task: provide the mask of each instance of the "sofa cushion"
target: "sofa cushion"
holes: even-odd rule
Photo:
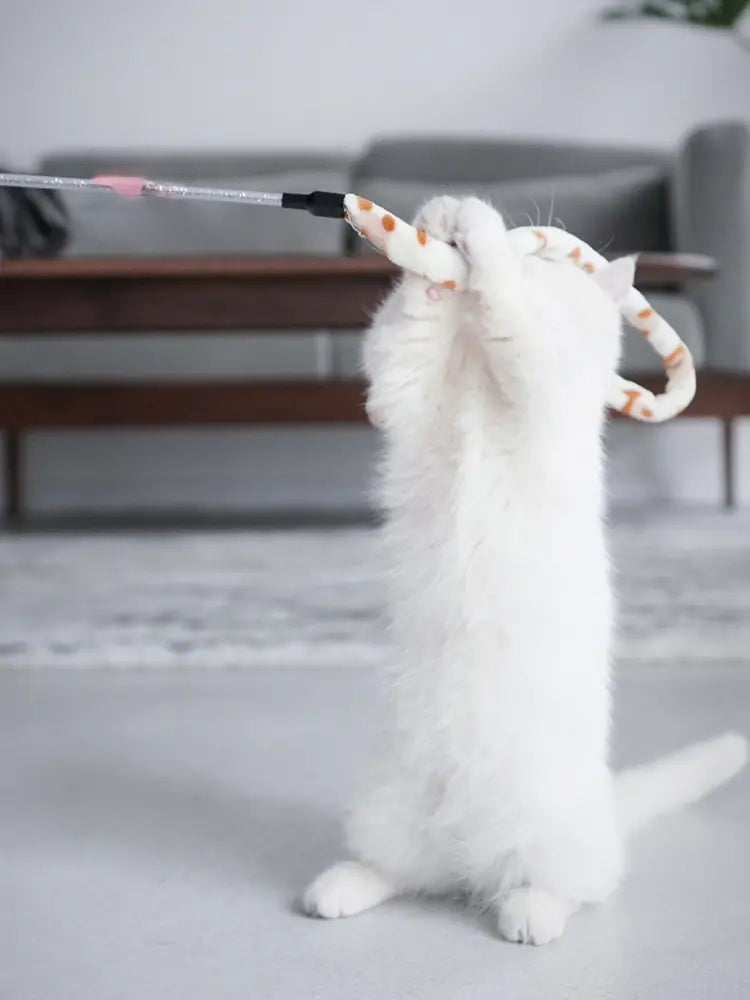
[[[70,238],[66,251],[67,256],[162,254],[341,254],[344,244],[343,226],[329,220],[313,218],[302,212],[227,204],[149,199],[126,201],[103,193],[76,193],[63,195],[70,215]],[[300,156],[271,158],[231,157],[137,157],[114,159],[110,157],[49,157],[41,169],[72,176],[89,176],[101,172],[120,172],[191,183],[266,191],[309,191],[316,188],[337,191],[348,190],[348,162],[311,156],[307,165]]]
[[[666,174],[672,157],[667,151],[650,148],[620,147],[609,144],[575,143],[550,140],[461,136],[423,136],[376,139],[353,166],[353,183],[363,185],[374,179],[422,180],[437,185],[456,182],[467,183],[488,183],[504,180],[538,178],[550,176],[592,174],[625,167],[649,165],[660,167]]]
[[[475,194],[490,201],[502,211],[510,226],[546,223],[560,225],[579,236],[595,248],[607,247],[624,251],[664,250],[669,248],[666,181],[661,167],[647,165],[627,167],[590,175],[559,176],[540,179],[440,184],[418,180],[370,179],[355,191],[402,217],[410,220],[420,205],[436,194],[450,194],[458,197]],[[370,248],[360,240],[350,244],[356,254]]]

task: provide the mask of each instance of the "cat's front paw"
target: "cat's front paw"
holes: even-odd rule
[[[332,919],[354,915],[377,905],[394,894],[394,887],[389,881],[372,869],[356,861],[344,861],[336,864],[326,870],[314,880],[304,893],[302,900],[302,908],[308,915],[321,918]]]
[[[507,249],[506,229],[502,216],[489,204],[475,197],[468,197],[461,202],[457,211],[454,238],[456,245],[471,262],[479,262],[496,257],[499,252],[503,252]]]
[[[449,243],[453,243],[457,217],[461,204],[457,198],[446,195],[433,198],[420,208],[414,219],[414,226],[419,230],[423,230],[431,237]]]
[[[569,903],[547,892],[529,887],[523,887],[511,891],[500,903],[498,915],[498,929],[501,936],[508,941],[539,946],[549,943],[562,935],[568,917],[573,909]]]

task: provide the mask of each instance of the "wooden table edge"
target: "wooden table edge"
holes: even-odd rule
[[[29,280],[61,279],[89,281],[93,279],[153,279],[162,278],[210,280],[214,278],[238,278],[262,280],[279,279],[358,277],[382,280],[395,277],[400,271],[392,264],[380,256],[298,256],[214,255],[208,256],[109,256],[44,258],[7,261],[0,263],[0,279]],[[662,281],[668,284],[677,284],[690,280],[712,277],[718,269],[716,260],[706,255],[643,252],[637,255],[637,281]]]

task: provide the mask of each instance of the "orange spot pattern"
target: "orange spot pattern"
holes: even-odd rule
[[[535,229],[531,231],[541,242],[541,248],[544,249],[548,246],[548,240],[545,234],[541,230]]]
[[[417,239],[421,245],[426,245],[427,236],[425,231],[421,229],[416,230]]]
[[[373,203],[369,200],[358,196],[357,200],[359,209],[362,211],[371,211],[373,207]]]
[[[641,410],[641,415],[647,418],[653,418],[653,411],[649,408],[644,406]]]
[[[664,363],[665,367],[672,367],[685,351],[685,346],[681,344],[668,355],[664,359]]]
[[[456,289],[456,282],[453,280],[446,280],[441,283],[443,287],[452,290]]]
[[[582,252],[580,247],[576,247],[570,252],[569,257],[575,260],[579,260]]]
[[[625,394],[628,398],[626,402],[621,409],[622,414],[630,415],[632,411],[635,400],[639,398],[642,393],[638,390],[625,390]]]
[[[390,232],[394,230],[396,225],[394,217],[389,214],[385,214],[382,218],[381,222],[382,226],[386,231]]]
[[[583,265],[583,270],[588,273],[593,273],[595,269],[593,263],[592,265],[589,261]]]
[[[653,313],[653,309],[649,307],[642,310],[637,314],[639,318],[644,319],[650,317]]]

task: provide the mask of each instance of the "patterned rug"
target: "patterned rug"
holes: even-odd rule
[[[160,534],[148,532],[30,534],[4,537],[0,542],[0,668],[67,667],[86,668],[365,667],[383,662],[390,653],[382,621],[382,585],[373,530],[364,528],[269,531],[224,531]],[[618,663],[625,665],[694,665],[708,662],[750,667],[750,510],[734,513],[681,510],[619,515],[610,526],[620,608]]]

